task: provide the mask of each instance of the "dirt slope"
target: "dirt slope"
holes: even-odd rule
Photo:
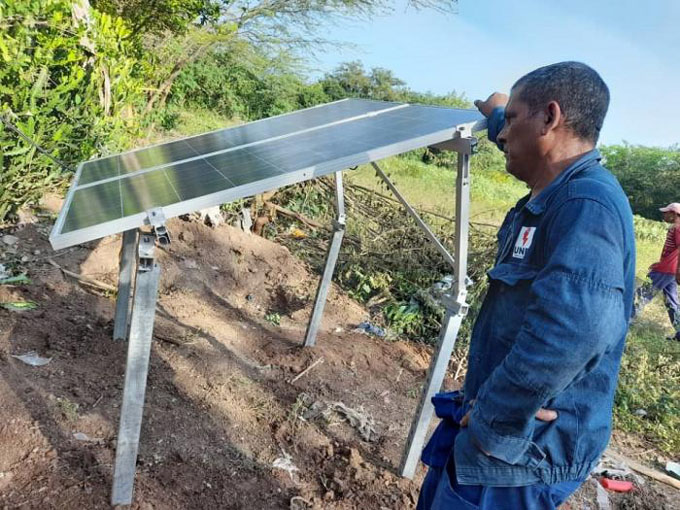
[[[300,349],[317,279],[283,247],[227,226],[214,230],[197,222],[171,221],[174,243],[158,257],[163,269],[155,342],[153,347],[135,495],[135,508],[338,508],[413,508],[417,486],[390,473],[397,466],[429,355],[418,347],[404,343],[390,343],[351,331],[364,317],[363,309],[333,288],[316,348]],[[114,299],[80,286],[42,258],[51,254],[44,225],[30,225],[16,232],[16,254],[6,253],[4,260],[22,258],[33,284],[19,287],[0,286],[0,301],[32,300],[40,304],[37,310],[21,312],[0,311],[0,503],[8,508],[107,508],[127,345],[111,341]],[[114,237],[54,258],[64,268],[114,285],[120,240]],[[375,419],[375,437],[369,442],[337,412],[327,408],[336,401]],[[53,359],[46,367],[31,367],[10,356],[32,351]],[[290,474],[271,465],[287,454],[298,470]],[[320,357],[325,360],[293,384],[288,381]],[[267,313],[279,313],[280,327],[264,320]],[[74,433],[85,433],[90,441],[74,439]]]

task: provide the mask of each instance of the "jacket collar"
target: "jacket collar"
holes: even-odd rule
[[[530,200],[530,195],[522,199],[523,205],[528,211],[535,215],[542,214],[546,207],[548,200],[554,193],[559,188],[574,177],[574,175],[600,161],[602,157],[598,149],[593,149],[585,154],[579,159],[563,171],[543,190],[534,198]]]

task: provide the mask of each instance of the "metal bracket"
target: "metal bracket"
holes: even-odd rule
[[[138,271],[144,272],[149,271],[154,268],[154,261],[155,243],[156,239],[154,235],[146,233],[142,233],[139,240],[138,249],[138,258],[139,262]]]
[[[154,208],[147,211],[147,215],[149,223],[153,228],[156,238],[161,246],[168,246],[171,242],[170,234],[165,225],[166,218],[162,208]]]
[[[339,215],[337,218],[332,220],[332,227],[334,231],[345,230],[346,226],[346,217],[343,213],[343,215]]]
[[[462,129],[457,131],[453,138],[450,140],[433,145],[428,148],[444,151],[452,151],[464,154],[472,155],[478,153],[478,140],[476,137],[472,136],[469,130]]]
[[[441,299],[441,301],[445,308],[453,315],[460,315],[464,317],[468,314],[469,308],[469,304],[465,302],[465,296],[461,296],[455,297],[449,294],[444,294]]]

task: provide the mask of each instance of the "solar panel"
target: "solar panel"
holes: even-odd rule
[[[173,217],[348,168],[451,139],[459,126],[483,126],[481,113],[471,110],[349,99],[271,118],[81,164],[50,238],[56,250],[141,226],[147,222],[147,211],[161,206],[166,217]]]

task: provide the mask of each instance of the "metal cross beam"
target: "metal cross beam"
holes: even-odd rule
[[[378,174],[396,197],[402,204],[408,213],[415,221],[428,238],[451,266],[455,271],[456,264],[453,256],[448,251],[418,214],[415,209],[411,206],[403,195],[399,191],[382,169],[378,165],[377,163],[373,162],[372,165]]]

